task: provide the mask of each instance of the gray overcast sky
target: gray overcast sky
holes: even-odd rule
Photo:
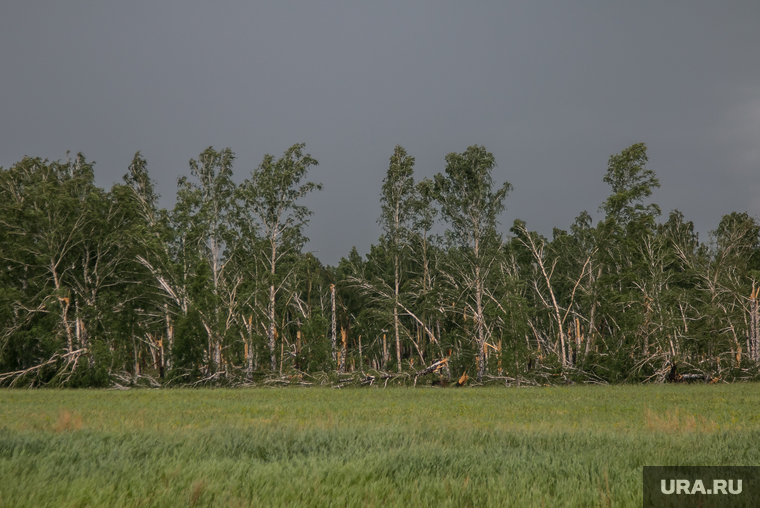
[[[354,244],[363,255],[378,238],[379,192],[395,144],[402,144],[415,159],[418,178],[443,171],[445,154],[482,144],[497,157],[496,181],[510,181],[514,187],[501,220],[505,232],[516,217],[527,221],[529,227],[550,236],[552,227],[567,228],[582,209],[595,213],[609,192],[602,180],[609,156],[636,142],[648,143],[650,163],[663,184],[653,197],[666,214],[675,207],[695,222],[703,240],[724,213],[739,211],[760,214],[760,2],[641,1],[393,2],[286,2],[90,1],[42,2],[4,1],[0,13],[0,165],[6,168],[26,155],[62,159],[68,149],[96,161],[96,183],[106,188],[121,180],[135,151],[142,150],[166,208],[174,205],[177,177],[189,174],[188,161],[207,147],[231,147],[236,154],[235,176],[241,182],[268,152],[278,156],[289,146],[300,141],[320,163],[309,175],[326,188],[306,201],[315,213],[306,235],[321,261],[334,265]]]

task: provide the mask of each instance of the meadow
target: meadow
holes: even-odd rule
[[[105,506],[123,507],[226,506],[494,506],[537,507],[642,506],[642,465],[760,465],[760,391],[755,384],[533,387],[527,388],[293,388],[138,390],[0,390],[0,507]]]

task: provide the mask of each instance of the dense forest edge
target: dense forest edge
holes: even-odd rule
[[[610,157],[603,179],[611,193],[598,208],[603,216],[595,225],[588,211],[581,212],[567,230],[554,228],[551,240],[529,229],[527,223],[516,219],[505,236],[497,228],[512,185],[493,181],[495,158],[478,144],[446,156],[444,173],[416,181],[414,177],[415,159],[399,146],[394,149],[380,193],[382,235],[363,258],[355,248],[334,267],[326,266],[304,248],[310,213],[301,198],[323,187],[308,180],[308,170],[319,163],[298,143],[278,157],[267,155],[240,185],[233,181],[234,152],[210,147],[189,162],[189,176],[179,178],[176,205],[170,210],[160,208],[146,160],[138,151],[121,182],[107,191],[94,185],[94,165],[81,154],[54,162],[28,156],[8,169],[0,168],[0,387],[128,387],[434,384],[438,385],[497,384],[513,385],[647,383],[674,381],[730,382],[757,379],[760,360],[758,297],[760,270],[760,226],[754,217],[736,212],[724,216],[706,241],[700,241],[692,223],[675,209],[664,219],[650,195],[661,185],[648,164],[646,144],[637,143]]]

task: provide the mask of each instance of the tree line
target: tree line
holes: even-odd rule
[[[0,173],[0,324],[0,386],[244,385],[324,379],[407,379],[446,382],[571,383],[657,382],[687,376],[727,381],[757,378],[760,349],[756,282],[760,273],[760,224],[746,213],[725,214],[707,241],[700,241],[692,223],[675,209],[663,220],[650,195],[660,184],[648,161],[645,144],[639,142],[610,157],[603,178],[611,192],[598,209],[604,216],[595,224],[586,210],[565,230],[555,228],[550,239],[530,230],[525,221],[515,220],[505,236],[497,227],[512,185],[494,181],[495,158],[478,144],[446,156],[444,171],[431,178],[414,179],[414,158],[398,145],[393,151],[380,193],[382,235],[363,258],[354,248],[335,267],[326,266],[304,248],[310,212],[301,199],[323,186],[308,180],[308,170],[319,163],[298,143],[277,158],[268,154],[240,185],[233,181],[234,152],[210,147],[189,161],[189,175],[179,179],[176,204],[171,211],[160,207],[145,157],[136,153],[121,183],[107,191],[94,185],[94,165],[81,154],[54,162],[29,156]]]

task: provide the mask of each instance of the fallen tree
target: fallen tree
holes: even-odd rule
[[[68,381],[76,368],[80,357],[88,352],[87,348],[83,348],[78,350],[67,353],[55,353],[46,361],[33,367],[22,370],[0,374],[0,387],[10,380],[8,387],[12,387],[21,379],[31,374],[37,375],[44,367],[56,363],[60,360],[65,360],[66,362],[63,366],[58,369],[53,379],[58,379],[66,374],[66,379],[60,384],[65,385]],[[36,384],[34,379],[29,386],[32,387]],[[41,382],[38,384],[45,384]]]

